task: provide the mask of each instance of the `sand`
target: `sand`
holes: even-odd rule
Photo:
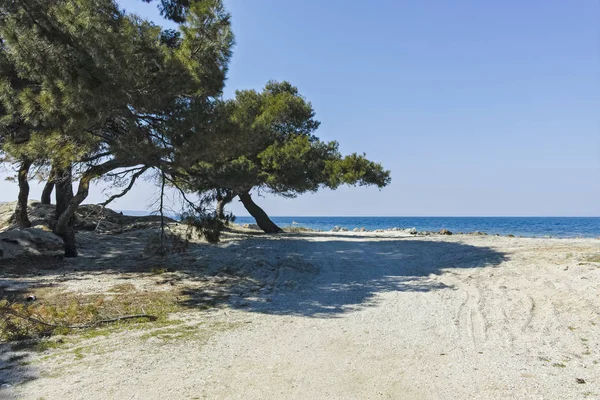
[[[35,276],[0,275],[0,285],[6,288],[51,282],[70,292],[103,293],[124,279],[141,290],[167,290],[171,287],[189,287],[217,299],[209,309],[192,308],[172,316],[183,323],[165,329],[165,335],[149,334],[147,330],[117,329],[109,335],[80,340],[72,346],[25,354],[12,352],[3,346],[0,397],[26,399],[371,399],[567,399],[600,398],[600,239],[535,239],[464,235],[415,237],[391,233],[293,234],[269,237],[246,234],[229,234],[220,245],[194,244],[186,253],[167,257],[175,272],[156,276],[136,272],[157,262],[143,252],[142,231],[116,235],[99,235],[88,231],[80,235],[82,258],[61,262]],[[7,362],[22,356],[18,364]],[[218,293],[226,282],[226,293]]]

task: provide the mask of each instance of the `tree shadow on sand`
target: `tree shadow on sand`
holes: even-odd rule
[[[148,275],[157,270],[173,272],[153,277],[157,284],[168,284],[180,289],[183,305],[192,308],[201,308],[227,306],[252,312],[297,315],[309,317],[334,317],[355,310],[376,305],[378,294],[391,291],[422,292],[447,288],[433,277],[448,268],[479,268],[496,266],[506,259],[506,255],[491,248],[452,241],[423,240],[410,237],[392,238],[364,241],[368,236],[317,235],[290,234],[271,236],[232,235],[233,239],[218,245],[191,243],[186,252],[159,257],[149,255],[144,242],[137,231],[119,235],[103,235],[87,233],[81,235],[81,256],[76,259],[47,261],[40,265],[0,270],[0,289],[28,282],[28,286],[99,277],[110,274],[117,279],[129,280]]]
[[[220,244],[192,243],[186,252],[160,257],[149,255],[139,232],[119,235],[102,235],[87,233],[81,241],[81,258],[65,260],[49,258],[0,265],[0,298],[24,299],[30,290],[54,286],[61,291],[61,281],[74,283],[99,282],[105,279],[109,282],[132,282],[138,284],[140,278],[160,291],[172,290],[180,305],[192,309],[200,309],[229,307],[250,312],[278,315],[290,315],[314,318],[334,318],[369,307],[377,306],[380,294],[387,292],[424,292],[450,288],[434,277],[449,269],[493,268],[503,262],[508,256],[491,248],[457,242],[400,238],[365,241],[365,237],[348,237],[332,235],[311,236],[294,234],[271,236],[240,236]],[[24,382],[35,378],[37,371],[19,359],[23,355],[7,344],[0,344],[0,351],[5,357],[0,357],[0,383]],[[11,390],[0,387],[0,398]],[[133,292],[127,295],[135,296],[143,292]],[[162,273],[152,273],[158,267]]]
[[[496,266],[506,259],[506,255],[488,247],[474,246],[455,242],[425,241],[408,238],[362,242],[360,238],[338,237],[315,241],[292,236],[278,240],[253,239],[245,242],[243,248],[238,250],[239,258],[243,260],[241,268],[226,268],[226,272],[240,276],[250,283],[248,291],[238,287],[230,293],[226,303],[231,307],[259,313],[325,318],[335,317],[366,307],[376,306],[378,294],[391,291],[412,292],[423,292],[449,288],[431,276],[441,274],[445,268],[479,268]],[[190,299],[186,304],[193,307],[199,294],[189,290]],[[235,251],[230,247],[219,251]],[[256,282],[261,288],[256,290]]]
[[[27,361],[27,353],[23,352],[15,352],[11,345],[4,343],[0,343],[0,398],[5,399],[10,399],[17,398],[15,394],[12,394],[14,383],[23,384],[29,381],[37,379],[38,371],[30,366]]]

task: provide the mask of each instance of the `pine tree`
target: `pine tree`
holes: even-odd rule
[[[311,105],[299,93],[297,88],[287,82],[276,82],[270,81],[261,93],[252,90],[238,91],[234,99],[217,104],[219,123],[212,126],[220,145],[210,148],[211,154],[202,154],[198,148],[183,149],[179,156],[184,159],[189,158],[189,150],[199,157],[199,162],[185,166],[184,170],[179,172],[178,180],[189,189],[204,193],[211,190],[217,203],[216,215],[224,217],[223,207],[237,196],[251,215],[255,218],[258,226],[266,232],[273,233],[282,231],[252,199],[251,191],[256,190],[287,197],[295,197],[303,193],[316,191],[324,187],[334,189],[343,184],[354,185],[375,185],[381,188],[391,183],[390,172],[385,170],[380,164],[367,160],[364,155],[353,154],[344,157],[339,151],[337,142],[323,142],[314,135],[320,123],[314,119],[315,113]]]
[[[4,55],[14,67],[19,77],[35,82],[34,86],[19,87],[4,79],[2,86],[2,103],[11,118],[32,127],[47,150],[47,157],[54,170],[57,200],[56,221],[52,230],[65,241],[65,257],[77,255],[73,225],[75,211],[88,195],[90,183],[112,171],[126,168],[133,180],[139,170],[151,168],[165,168],[171,164],[175,145],[183,145],[186,139],[201,142],[202,138],[192,137],[195,132],[181,133],[170,127],[193,112],[196,119],[202,118],[201,110],[221,94],[233,42],[228,15],[219,0],[204,0],[187,6],[185,21],[181,23],[179,32],[165,31],[152,23],[125,13],[111,0],[29,0],[25,2],[0,2],[0,34]],[[77,191],[72,190],[72,180],[78,180]]]

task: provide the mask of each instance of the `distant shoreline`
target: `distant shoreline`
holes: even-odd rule
[[[378,230],[401,229],[409,229],[414,228],[420,232],[437,232],[443,229],[447,229],[453,233],[464,233],[481,232],[490,235],[498,234],[504,236],[510,235],[527,237],[590,238],[600,237],[600,217],[541,217],[537,216],[531,217],[458,217],[454,216],[448,217],[435,216],[431,217],[422,216],[414,217],[395,217],[378,216],[374,217],[352,216],[271,216],[272,220],[281,227],[303,228],[318,231],[330,231],[336,227],[342,228],[351,231],[355,229],[364,229],[371,232]],[[249,216],[236,216],[235,221],[239,225],[254,224],[255,220]],[[143,211],[122,210],[125,215],[146,215],[150,213]]]
[[[278,217],[272,216],[272,220],[281,227],[307,228],[324,231],[330,231],[336,227],[348,229],[350,231],[363,228],[367,231],[414,228],[418,231],[436,232],[445,229],[455,233],[464,233],[481,232],[491,235],[498,234],[504,236],[510,235],[528,237],[545,237],[574,238],[578,237],[593,238],[600,237],[600,217]],[[253,224],[254,220],[250,217],[237,217],[235,222],[239,224]]]

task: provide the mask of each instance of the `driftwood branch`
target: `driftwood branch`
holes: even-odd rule
[[[88,328],[94,327],[101,324],[110,323],[116,322],[124,320],[140,318],[146,318],[151,321],[155,321],[158,317],[152,315],[146,314],[142,314],[128,315],[107,319],[97,321],[86,324],[72,325],[58,324],[54,324],[46,322],[38,318],[33,317],[21,313],[11,309],[5,306],[2,310],[3,313],[35,323],[45,326],[55,328],[83,329]]]

